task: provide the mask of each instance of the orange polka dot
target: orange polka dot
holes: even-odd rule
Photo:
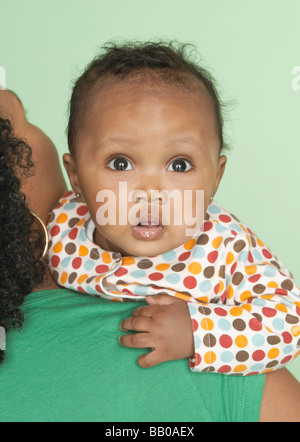
[[[212,241],[212,245],[215,249],[219,248],[223,241],[223,237],[222,238],[221,236],[216,238]]]
[[[190,297],[192,296],[188,295],[178,292],[176,292],[174,296],[177,298],[187,301],[188,301],[192,298]]]
[[[192,239],[189,240],[184,246],[185,249],[187,250],[191,250],[194,246],[196,242],[196,240],[192,238]]]
[[[111,263],[112,259],[111,261],[111,257],[109,253],[107,252],[102,252],[101,256],[104,263],[107,264]]]
[[[202,320],[200,324],[203,330],[209,331],[213,330],[214,326],[214,322],[210,319],[209,318],[206,318],[202,319]]]
[[[239,365],[235,367],[233,371],[236,373],[240,373],[245,371],[247,370],[247,366],[245,365]]]
[[[63,213],[59,215],[56,221],[58,224],[62,224],[66,222],[68,219],[68,218],[67,214]]]
[[[53,248],[53,252],[55,253],[59,253],[63,250],[63,246],[62,242],[60,242],[56,244]]]
[[[88,279],[89,276],[85,274],[86,275],[81,275],[78,279],[78,281],[77,279],[78,284],[82,284],[86,279]]]
[[[238,346],[236,347],[243,348],[247,347],[248,343],[248,341],[246,337],[247,336],[241,335],[239,335],[235,340],[235,344]]]
[[[269,301],[273,299],[274,295],[262,295],[261,298],[264,299],[269,300]]]
[[[219,285],[218,294],[224,291],[225,286],[222,280],[219,280]]]
[[[202,303],[207,304],[209,303],[209,298],[205,296],[203,297],[196,298],[198,299],[196,300]]]
[[[252,310],[252,306],[249,304],[245,304],[240,307],[249,312],[253,311]]]
[[[212,364],[216,361],[217,357],[215,353],[211,351],[207,352],[204,356],[204,362],[208,365]]]
[[[202,266],[197,262],[193,262],[193,264],[192,262],[188,268],[188,271],[193,274],[195,275],[200,274],[202,270]]]
[[[83,225],[86,219],[87,218],[83,218],[75,225],[79,227]]]
[[[232,286],[230,285],[229,285],[227,294],[227,298],[229,299],[233,298],[234,294],[234,290]]]
[[[268,353],[269,360],[270,359],[275,359],[279,356],[280,352],[279,349],[275,348],[271,349]]]
[[[230,314],[235,317],[241,316],[243,313],[243,309],[239,307],[235,307],[230,310]]]
[[[298,326],[294,326],[291,331],[294,337],[298,337],[300,334],[300,327]]]
[[[160,264],[156,266],[156,270],[159,271],[165,271],[169,269],[170,267],[170,265],[168,264]]]
[[[124,266],[131,265],[135,264],[135,259],[132,257],[131,257],[127,256],[129,257],[124,257],[122,261],[122,265]]]
[[[98,276],[95,278],[95,282],[97,283],[106,275],[102,275]]]
[[[68,279],[68,274],[67,272],[63,272],[61,276],[60,280],[62,284],[65,284]]]
[[[234,259],[234,254],[231,252],[229,252],[226,257],[226,264],[229,265],[233,263]]]
[[[257,273],[257,266],[253,265],[251,266],[245,266],[245,270],[248,275],[253,275],[253,274]]]
[[[86,256],[90,253],[89,252],[88,248],[84,246],[80,246],[79,251],[79,256],[82,257]]]
[[[260,247],[264,247],[264,243],[258,238],[256,238],[257,243]]]
[[[278,284],[274,281],[269,281],[271,282],[268,282],[267,286],[270,288],[278,288]]]
[[[277,310],[282,312],[287,313],[288,311],[287,307],[284,305],[280,303],[281,304],[277,304],[275,307]]]
[[[246,291],[244,292],[240,295],[240,297],[241,301],[245,301],[252,298],[253,296],[251,292],[250,291]]]

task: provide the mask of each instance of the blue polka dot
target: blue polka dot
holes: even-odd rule
[[[260,252],[256,249],[255,249],[251,252],[253,252],[253,256],[256,260],[261,261],[263,260],[263,258]]]
[[[204,293],[206,293],[211,290],[212,286],[210,281],[208,280],[204,280],[206,281],[202,281],[199,285],[199,290]]]
[[[190,303],[188,303],[188,306],[190,313],[191,316],[197,313],[197,310],[194,304]]]
[[[253,305],[258,305],[256,306],[264,307],[266,305],[266,301],[264,299],[260,298],[257,298],[259,299],[255,299],[253,302]]]
[[[223,352],[222,351],[221,358],[222,362],[227,363],[231,362],[234,358],[234,356],[231,352],[227,351]]]
[[[176,252],[173,250],[167,252],[163,254],[162,255],[162,259],[163,257],[164,261],[168,262],[174,260],[176,257]]]
[[[65,211],[66,209],[67,211],[72,210],[76,207],[76,203],[69,202],[71,203],[68,203],[63,206]]]
[[[181,278],[178,274],[173,273],[175,274],[171,274],[167,276],[166,277],[167,282],[171,284],[175,284],[180,283],[178,282],[182,279]]]
[[[238,259],[239,262],[246,263],[248,258],[248,251],[246,250],[244,250],[240,252]]]
[[[198,335],[194,335],[194,341],[195,349],[197,349],[201,347],[202,343],[202,342],[199,336]]]
[[[285,321],[279,318],[275,318],[272,322],[272,325],[275,330],[280,331],[284,329],[285,327]]]
[[[288,354],[292,353],[294,349],[292,345],[287,345],[284,349],[284,351],[283,349],[284,354]]]
[[[146,272],[142,270],[136,270],[130,273],[130,274],[133,278],[137,278],[138,279],[142,278],[146,276]]]
[[[264,275],[268,277],[272,277],[276,276],[277,273],[277,269],[274,267],[269,265],[265,267],[264,271]]]
[[[89,285],[87,285],[85,289],[88,294],[95,295],[95,294],[99,295],[99,294],[94,288]]]
[[[95,261],[89,260],[85,262],[84,263],[84,269],[87,271],[89,271],[93,269],[95,265]]]
[[[215,230],[219,233],[221,233],[227,230],[228,230],[228,226],[223,225],[218,223],[216,223],[215,226]]]
[[[231,223],[229,226],[231,229],[235,231],[241,233],[239,232],[243,232],[243,231],[240,227],[240,226],[235,223]]]
[[[85,242],[87,239],[86,234],[84,229],[82,229],[79,234],[78,237],[80,241]]]
[[[198,258],[200,259],[204,257],[205,255],[205,251],[203,247],[199,246],[195,247],[192,253],[192,257],[194,258]]]
[[[265,368],[265,365],[261,363],[257,363],[259,364],[256,364],[252,366],[251,367],[251,371],[255,371],[253,372],[259,371]]]
[[[148,287],[146,286],[141,285],[137,285],[134,289],[134,293],[138,295],[147,295]]]
[[[69,266],[71,259],[71,257],[67,257],[63,259],[61,263],[61,264],[63,268],[67,268]]]
[[[220,319],[218,322],[218,324],[219,328],[223,331],[229,331],[231,328],[231,323],[225,319]]]
[[[261,334],[257,334],[252,337],[252,342],[254,346],[259,348],[264,346],[265,344],[265,339],[263,335]]]
[[[212,204],[213,205],[210,205],[208,210],[209,212],[209,213],[213,214],[217,214],[221,213],[221,209],[217,206]]]

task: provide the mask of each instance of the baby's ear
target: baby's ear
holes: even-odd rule
[[[216,179],[214,193],[214,195],[217,191],[220,183],[225,171],[227,161],[227,157],[224,155],[223,155],[219,157],[217,173]]]
[[[78,200],[83,202],[81,187],[80,186],[76,168],[76,164],[74,159],[73,156],[67,153],[63,155],[63,163],[69,177],[70,182],[73,189],[73,190],[77,196],[78,194]]]

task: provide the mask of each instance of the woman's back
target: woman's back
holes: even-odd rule
[[[150,369],[142,369],[136,364],[137,353],[121,347],[118,343],[119,329],[117,325],[137,307],[136,303],[117,303],[85,296],[65,290],[54,290],[34,293],[29,296],[24,304],[25,322],[21,331],[10,331],[7,336],[7,356],[0,368],[0,421],[65,421],[144,422],[243,421],[258,421],[265,376],[243,377],[233,377],[211,374],[190,373],[187,360],[169,362]]]

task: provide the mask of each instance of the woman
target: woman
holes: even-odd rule
[[[6,174],[1,175],[1,199],[6,201],[5,210],[8,216],[0,219],[0,239],[6,243],[0,248],[1,266],[7,276],[6,284],[1,286],[0,295],[1,323],[7,330],[12,326],[20,326],[22,322],[21,305],[25,318],[21,332],[10,329],[7,334],[7,348],[5,360],[0,366],[0,421],[72,421],[135,422],[250,421],[300,421],[300,387],[296,380],[285,370],[263,376],[235,377],[207,374],[194,374],[189,371],[187,361],[173,361],[146,371],[137,366],[135,352],[119,346],[117,339],[119,333],[118,324],[136,308],[136,304],[126,303],[116,303],[72,293],[66,290],[58,289],[47,273],[43,273],[41,234],[34,233],[41,225],[39,218],[46,222],[49,213],[58,199],[66,191],[55,148],[51,142],[40,130],[26,122],[22,104],[15,95],[7,91],[0,91],[0,116],[11,119],[14,130],[13,134],[9,121],[0,119],[1,170],[5,170]],[[31,151],[28,143],[32,146],[32,158],[36,169],[31,168]],[[15,268],[18,259],[24,266]],[[29,209],[33,210],[40,216],[31,215]],[[16,215],[15,206],[20,207],[20,212]],[[15,137],[26,139],[27,144]],[[23,259],[19,259],[21,248]],[[22,192],[26,194],[25,202]]]

